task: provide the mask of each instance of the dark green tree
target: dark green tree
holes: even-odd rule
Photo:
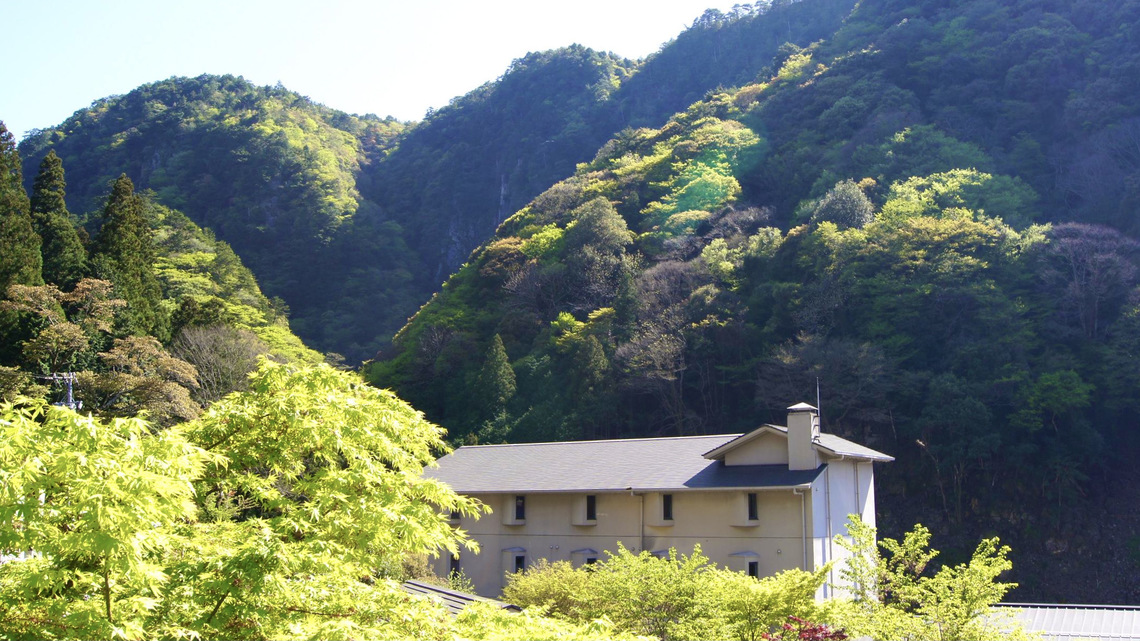
[[[21,162],[12,133],[0,121],[0,299],[11,284],[37,285],[42,284],[41,266],[42,262],[40,250],[41,240],[34,230],[29,213],[29,203],[22,184]]]
[[[86,253],[65,202],[65,180],[62,162],[54,151],[49,151],[42,162],[34,182],[31,200],[31,213],[33,226],[42,239],[43,275],[45,281],[69,289],[83,277],[85,269]]]
[[[115,181],[102,216],[102,226],[95,239],[92,255],[94,270],[99,276],[112,281],[117,296],[127,301],[127,306],[118,318],[117,331],[124,334],[153,335],[165,341],[170,328],[161,306],[161,289],[154,271],[155,253],[151,230],[145,216],[145,203],[134,191],[133,182],[124,174]]]
[[[484,363],[477,380],[477,394],[485,415],[492,416],[502,410],[516,392],[516,378],[500,335],[495,334],[486,355]]]

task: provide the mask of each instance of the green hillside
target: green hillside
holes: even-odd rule
[[[256,275],[267,294],[287,302],[295,332],[319,350],[342,353],[353,363],[373,356],[405,321],[503,220],[550,185],[572,174],[576,163],[589,160],[600,145],[625,126],[658,125],[719,84],[752,78],[786,40],[805,46],[833,31],[853,4],[851,0],[806,0],[729,17],[709,14],[647,61],[635,62],[576,46],[522,56],[501,76],[413,124],[338,112],[281,87],[256,87],[238,77],[173,78],[95,102],[56,127],[37,132],[21,144],[27,177],[51,148],[62,158],[69,173],[69,206],[80,212],[96,206],[110,180],[125,172],[140,189],[153,189],[157,203],[178,209],[231,245]]]

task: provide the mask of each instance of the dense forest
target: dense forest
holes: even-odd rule
[[[788,404],[819,398],[825,429],[892,454],[898,460],[880,471],[881,526],[894,537],[917,520],[928,524],[952,561],[965,558],[980,537],[996,533],[1015,544],[1019,600],[1134,602],[1140,592],[1140,493],[1129,460],[1140,452],[1140,62],[1140,2],[1096,0],[800,0],[711,9],[649,59],[634,61],[576,46],[520,56],[502,76],[414,123],[340,113],[281,87],[256,87],[237,77],[174,78],[103,100],[6,151],[5,207],[29,214],[3,220],[3,239],[37,237],[42,265],[0,257],[8,281],[36,291],[6,303],[7,331],[33,333],[6,340],[2,364],[18,372],[49,371],[52,357],[110,371],[113,342],[148,333],[163,348],[188,326],[231,325],[286,344],[289,325],[310,345],[360,363],[371,383],[389,388],[447,429],[454,444],[733,432],[780,419]],[[114,261],[115,243],[100,239],[119,191],[151,224],[155,252],[150,286]],[[75,275],[97,276],[153,305],[87,325]],[[65,203],[37,206],[37,175],[47,162],[67,168]],[[46,346],[57,317],[88,332],[82,351],[57,353]],[[66,225],[36,209],[86,212]],[[55,296],[51,314],[34,303]],[[293,342],[294,358],[315,358]]]
[[[0,292],[0,402],[21,396],[48,397],[106,418],[146,415],[162,426],[195,418],[210,403],[246,385],[245,376],[257,366],[259,356],[301,363],[319,362],[324,359],[293,334],[282,311],[262,294],[254,277],[229,246],[176,211],[155,203],[152,194],[136,192],[132,181],[123,174],[110,184],[101,209],[75,217],[66,204],[67,180],[62,160],[50,151],[41,162],[30,196],[24,191],[20,159],[12,136],[0,121]]]

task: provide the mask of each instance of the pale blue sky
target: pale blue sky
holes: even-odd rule
[[[128,92],[139,85],[175,76],[231,73],[263,86],[279,83],[320,103],[344,111],[419,120],[429,107],[436,108],[502,74],[513,60],[529,53],[576,43],[635,59],[647,56],[681,32],[709,7],[727,11],[735,2],[720,0],[321,0],[196,0],[0,0],[0,21],[6,57],[0,88],[0,117],[19,140],[28,129],[54,126],[99,98]]]

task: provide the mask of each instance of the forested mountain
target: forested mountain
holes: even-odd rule
[[[53,128],[36,133],[21,144],[26,176],[52,148],[68,166],[71,208],[85,211],[105,193],[107,181],[125,172],[140,189],[154,189],[157,202],[178,209],[229,243],[255,273],[265,291],[289,304],[293,329],[314,348],[342,353],[355,363],[374,355],[417,308],[503,220],[551,184],[572,174],[576,163],[589,160],[602,143],[626,126],[657,125],[720,84],[750,80],[785,41],[804,46],[832,32],[853,4],[853,0],[808,0],[726,16],[710,13],[643,64],[577,46],[522,56],[499,78],[454,101],[413,126],[387,119],[351,116],[317,104],[283,88],[256,87],[236,77],[174,78],[100,101]]]
[[[375,384],[390,386],[461,440],[487,442],[708,433],[746,430],[763,420],[779,421],[786,405],[820,395],[825,428],[896,455],[879,490],[886,523],[932,522],[947,546],[968,546],[980,532],[999,532],[1034,562],[1021,564],[1019,598],[1130,602],[1140,593],[1130,461],[1140,452],[1140,326],[1138,176],[1140,2],[866,1],[833,34],[805,48],[783,46],[758,81],[713,91],[660,126],[626,129],[601,147],[595,157],[511,216],[397,336],[392,347],[366,369]]]

